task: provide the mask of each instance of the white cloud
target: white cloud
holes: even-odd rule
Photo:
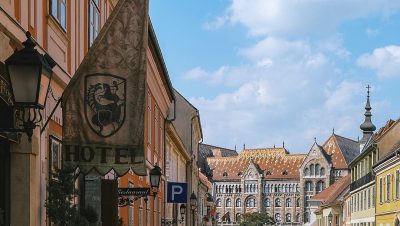
[[[359,57],[357,61],[358,65],[366,68],[374,70],[380,78],[391,78],[400,77],[400,46],[396,46],[392,45],[393,46],[388,46],[380,48],[374,49],[371,54],[367,53]]]
[[[229,19],[230,18],[226,17],[221,16],[216,18],[213,21],[205,23],[203,26],[204,29],[209,30],[214,30],[219,28],[223,26]]]
[[[248,28],[250,35],[263,35],[306,34],[314,33],[319,34],[326,31],[330,31],[345,21],[365,17],[369,15],[377,15],[388,16],[400,8],[400,1],[386,0],[377,1],[375,0],[359,0],[337,1],[331,0],[327,1],[313,0],[304,0],[300,1],[292,0],[232,0],[225,16],[219,17],[209,24],[218,24],[212,27],[220,27],[229,20],[223,18],[228,17],[230,22],[241,24]]]

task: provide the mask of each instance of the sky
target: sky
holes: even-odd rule
[[[193,104],[200,112],[204,143],[242,151],[244,143],[247,148],[282,147],[283,143],[291,153],[308,153],[315,139],[321,146],[332,133],[356,140],[363,135],[359,127],[364,120],[367,85],[371,86],[372,121],[379,130],[390,119],[400,118],[400,1],[393,0],[237,0],[150,0],[150,15],[173,86]]]

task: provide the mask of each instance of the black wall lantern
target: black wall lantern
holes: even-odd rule
[[[190,197],[190,203],[192,211],[192,225],[195,226],[195,210],[197,207],[197,198],[194,192],[193,191]]]
[[[156,164],[152,170],[151,168],[149,175],[150,173],[150,180],[151,188],[154,189],[159,189],[160,180],[162,175],[161,168],[157,165]],[[158,192],[153,192],[153,196],[155,197],[157,193]]]
[[[332,225],[332,220],[333,216],[331,211],[328,216],[328,221],[330,226]]]
[[[16,126],[20,128],[1,128],[0,131],[5,132],[26,132],[30,140],[33,133],[33,130],[42,119],[41,110],[45,107],[48,91],[52,76],[52,69],[56,64],[54,60],[47,54],[44,55],[39,53],[35,48],[36,45],[29,32],[26,33],[27,40],[21,44],[23,44],[24,48],[20,50],[16,50],[5,62],[6,68],[10,83],[14,99],[15,116],[17,121],[22,122]]]

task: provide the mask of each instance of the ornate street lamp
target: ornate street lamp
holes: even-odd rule
[[[185,204],[181,204],[180,207],[181,220],[178,222],[182,223],[184,219],[184,216],[186,212],[186,205]]]
[[[14,98],[14,105],[16,112],[16,118],[23,123],[17,126],[22,128],[1,128],[0,131],[5,132],[25,132],[28,136],[30,141],[34,129],[42,119],[42,116],[40,110],[44,108],[46,103],[47,95],[51,80],[52,74],[52,69],[56,64],[54,60],[47,54],[44,55],[39,53],[35,48],[36,45],[29,32],[26,32],[27,40],[22,43],[24,47],[23,49],[15,51],[5,62],[6,68],[9,78],[11,88]]]
[[[193,191],[190,197],[190,203],[192,211],[192,225],[195,226],[195,210],[197,207],[197,198],[194,192]]]
[[[156,164],[152,170],[150,170],[150,180],[151,188],[154,189],[159,189],[160,180],[162,175],[161,168],[157,165]],[[153,193],[154,199],[156,195],[158,193],[154,191]]]
[[[332,225],[332,220],[333,216],[331,211],[328,216],[328,221],[330,226]]]

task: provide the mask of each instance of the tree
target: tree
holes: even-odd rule
[[[266,213],[252,212],[254,213],[246,213],[241,216],[241,219],[240,226],[256,226],[269,225],[273,225],[276,223],[275,220]]]
[[[57,178],[49,180],[48,194],[48,198],[45,205],[47,211],[47,215],[49,219],[54,225],[59,226],[87,226],[92,219],[97,219],[97,216],[93,216],[93,212],[90,208],[86,211],[82,211],[84,215],[89,216],[88,219],[80,214],[77,205],[73,202],[75,197],[78,195],[78,191],[75,187],[75,173],[74,175],[75,169],[70,167],[64,167],[61,169],[57,169],[55,173],[52,173],[52,178]]]

